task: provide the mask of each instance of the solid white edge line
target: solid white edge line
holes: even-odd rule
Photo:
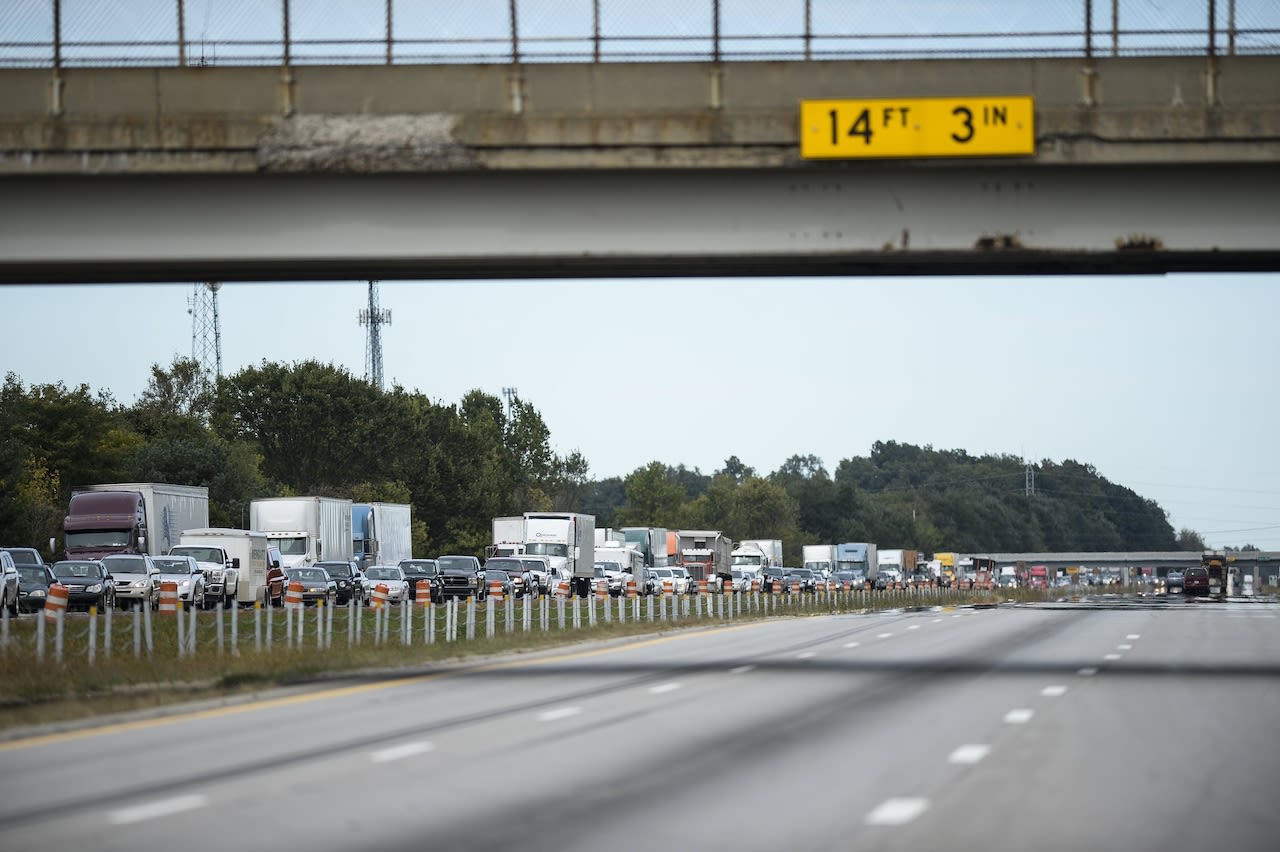
[[[1063,695],[1067,692],[1067,687],[1064,685],[1055,685],[1047,685],[1040,691],[1040,695],[1046,697],[1059,697]]]
[[[954,764],[975,764],[981,761],[989,754],[991,746],[983,744],[965,744],[955,749],[948,757],[948,762]]]
[[[1034,710],[1027,708],[1016,708],[1006,713],[1002,720],[1007,724],[1024,724],[1030,721],[1034,716]]]
[[[205,807],[209,804],[207,797],[200,794],[190,794],[156,801],[128,808],[121,809],[110,812],[109,817],[111,823],[117,825],[127,825]]]
[[[680,688],[681,684],[677,682],[668,682],[670,683],[661,684],[651,687],[647,690],[652,694],[661,694],[673,691]]]
[[[903,825],[914,820],[928,808],[929,804],[928,800],[923,798],[891,798],[882,803],[869,813],[865,819],[866,824],[870,825],[893,826]]]
[[[415,756],[432,751],[434,747],[432,743],[425,741],[418,741],[404,744],[372,752],[368,755],[373,763],[384,763]]]
[[[582,713],[581,708],[576,706],[568,706],[540,712],[537,716],[537,720],[545,722],[554,721],[565,718],[571,717]]]

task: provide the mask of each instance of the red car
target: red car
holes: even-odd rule
[[[1209,592],[1209,575],[1207,569],[1202,567],[1191,567],[1183,574],[1183,590],[1185,596],[1207,596]]]

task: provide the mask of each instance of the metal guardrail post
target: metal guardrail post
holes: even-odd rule
[[[181,67],[186,65],[185,27],[185,0],[176,0],[177,22],[178,56],[178,64]]]
[[[593,0],[593,61],[598,64],[601,60],[601,33],[600,0]]]
[[[812,0],[805,0],[804,7],[804,32],[803,36],[804,46],[804,59],[809,62],[812,58],[812,51],[811,47],[812,39]]]
[[[713,28],[713,50],[712,61],[718,64],[721,60],[721,17],[720,0],[712,0]]]
[[[385,25],[386,54],[385,61],[387,65],[393,65],[393,12],[394,0],[386,0]]]

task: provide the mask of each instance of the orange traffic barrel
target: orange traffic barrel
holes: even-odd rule
[[[431,601],[431,584],[429,580],[418,580],[415,584],[415,599],[421,605],[429,605]]]
[[[698,581],[698,590],[699,594],[703,595],[708,594],[708,581],[704,578],[699,580]]]
[[[58,614],[66,611],[68,600],[68,590],[65,585],[55,582],[49,586],[46,601],[43,609],[45,620],[51,622],[56,621]]]
[[[635,580],[629,580],[626,584],[626,596],[629,598],[633,598],[637,596],[637,585]]]
[[[759,593],[761,589],[761,580],[758,578],[753,578],[751,581],[751,592],[755,593]]]
[[[161,615],[175,615],[177,611],[178,591],[178,586],[176,582],[172,581],[164,581],[160,583],[159,604],[158,610]]]
[[[488,587],[488,595],[493,598],[498,600],[502,600],[504,596],[503,591],[503,585],[501,581],[495,580],[489,582]]]
[[[671,596],[674,592],[674,582],[670,579],[664,579],[662,585],[662,592],[664,596]]]
[[[595,596],[599,599],[607,599],[609,596],[607,584],[606,582],[597,582],[595,585]]]
[[[303,584],[299,581],[292,581],[287,585],[285,599],[286,606],[294,608],[300,608],[303,604]]]
[[[570,583],[566,580],[560,580],[557,584],[555,590],[555,594],[560,597],[568,597],[570,590]]]

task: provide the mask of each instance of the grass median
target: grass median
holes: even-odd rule
[[[593,625],[586,600],[580,603],[576,628],[571,603],[541,602],[524,602],[513,603],[510,621],[501,606],[494,607],[493,636],[489,638],[488,606],[477,601],[469,641],[465,603],[459,606],[455,641],[447,641],[445,606],[435,606],[433,619],[420,609],[389,609],[385,641],[375,643],[377,616],[367,608],[304,609],[301,639],[296,622],[280,610],[236,611],[237,643],[231,644],[231,613],[197,612],[194,650],[179,656],[177,618],[152,613],[149,651],[145,614],[114,612],[109,622],[110,650],[107,654],[108,618],[78,613],[65,616],[60,660],[54,645],[54,627],[46,622],[43,656],[37,651],[38,615],[9,620],[8,642],[0,656],[0,729],[256,693],[267,689],[354,677],[391,677],[439,665],[507,654],[527,653],[587,641],[598,641],[774,617],[884,610],[916,606],[993,604],[1010,596],[960,591],[926,597],[908,592],[770,596],[769,601],[741,595],[742,612],[729,617],[721,607],[729,598],[674,598],[664,605],[642,598],[639,620],[632,602],[627,602],[624,622],[618,618],[618,601],[611,598],[609,621],[597,603]],[[412,618],[409,644],[404,643],[405,617]],[[327,647],[320,647],[318,627],[324,625]],[[92,661],[89,638],[91,624],[94,635]],[[193,646],[185,627],[186,649]],[[693,614],[701,601],[702,615]]]

